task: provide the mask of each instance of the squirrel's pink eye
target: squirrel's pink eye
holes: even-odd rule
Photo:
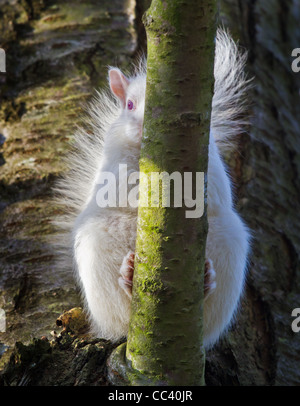
[[[128,100],[127,105],[128,110],[133,110],[134,108],[134,103],[130,100]]]

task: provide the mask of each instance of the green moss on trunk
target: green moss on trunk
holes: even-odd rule
[[[138,230],[131,319],[126,353],[127,377],[130,384],[142,383],[177,385],[200,385],[204,383],[204,351],[202,345],[202,323],[203,277],[207,228],[206,205],[202,216],[194,219],[186,218],[187,207],[173,207],[171,190],[171,207],[166,207],[160,202],[159,207],[139,207]],[[140,166],[140,171],[148,175],[154,172],[180,173],[191,172],[195,180],[196,172],[207,173],[208,149],[213,80],[214,40],[216,25],[216,1],[173,1],[154,1],[144,17],[148,43],[147,80],[145,119]],[[141,184],[140,199],[146,193]],[[121,358],[125,356],[124,347],[120,350]]]

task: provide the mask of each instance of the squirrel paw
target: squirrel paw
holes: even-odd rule
[[[215,271],[213,268],[213,263],[211,259],[206,259],[205,264],[204,283],[204,297],[205,299],[215,290],[216,286],[216,280],[215,282],[216,275]]]
[[[119,285],[131,299],[132,295],[132,285],[134,269],[134,260],[135,256],[134,252],[131,251],[127,253],[127,254],[123,259],[123,261],[119,272],[121,276],[118,278]]]

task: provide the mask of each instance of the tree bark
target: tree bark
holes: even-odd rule
[[[138,49],[140,53],[146,55],[147,53],[147,38],[144,24],[143,23],[143,16],[146,11],[147,11],[151,4],[151,0],[136,0],[136,18],[135,22],[137,34],[138,44]]]
[[[5,48],[7,59],[6,73],[0,76],[0,235],[0,307],[6,312],[6,332],[0,332],[0,354],[5,353],[0,362],[6,361],[16,341],[27,344],[32,337],[49,336],[55,326],[55,320],[65,310],[81,304],[80,296],[72,272],[54,266],[52,252],[46,237],[54,232],[50,222],[57,214],[58,210],[51,200],[51,187],[55,178],[64,170],[63,157],[71,147],[74,130],[84,114],[83,106],[93,95],[94,89],[107,84],[107,66],[116,63],[124,70],[129,67],[137,49],[136,33],[133,27],[135,0],[108,0],[99,2],[79,1],[7,0],[0,3],[0,47]]]
[[[255,76],[253,94],[248,96],[252,104],[251,112],[252,116],[249,134],[241,136],[240,151],[227,158],[237,185],[238,208],[253,232],[253,237],[250,270],[247,283],[247,294],[236,325],[234,329],[219,347],[209,353],[206,371],[206,382],[211,385],[300,385],[300,365],[299,361],[300,333],[294,333],[291,328],[293,308],[300,308],[300,223],[299,219],[300,157],[300,129],[299,125],[300,109],[299,98],[300,74],[293,73],[291,53],[293,49],[299,47],[300,41],[299,21],[300,13],[299,1],[261,0],[252,1],[224,0],[221,8],[223,20],[230,28],[234,35],[249,52],[248,73]]]
[[[206,205],[197,218],[188,218],[186,206],[178,207],[174,205],[165,208],[161,201],[157,208],[139,206],[137,246],[131,318],[126,352],[127,378],[130,384],[202,385],[204,381],[204,352],[202,342],[203,279],[207,228]],[[214,49],[214,38],[216,30],[216,1],[210,1],[164,1],[154,0],[144,18],[148,41],[147,82],[145,118],[140,165],[140,171],[150,179],[152,173],[179,173],[185,182],[184,173],[191,172],[195,180],[197,172],[207,174],[208,148],[213,83]],[[140,202],[149,197],[144,181],[140,186]],[[195,197],[195,182],[192,190]]]

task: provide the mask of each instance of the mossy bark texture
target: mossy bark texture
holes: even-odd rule
[[[207,227],[206,206],[200,217],[191,219],[186,216],[187,207],[173,207],[171,190],[171,207],[164,207],[161,200],[158,208],[139,206],[138,230],[131,319],[126,353],[129,383],[134,384],[202,385],[204,381],[204,352],[202,346],[202,324],[203,280]],[[150,178],[153,172],[181,173],[192,172],[195,181],[197,171],[207,174],[209,132],[213,84],[214,44],[216,25],[216,1],[155,1],[144,16],[148,47],[146,104],[140,170]],[[140,184],[140,201],[150,196]],[[195,182],[193,191],[195,197]]]

